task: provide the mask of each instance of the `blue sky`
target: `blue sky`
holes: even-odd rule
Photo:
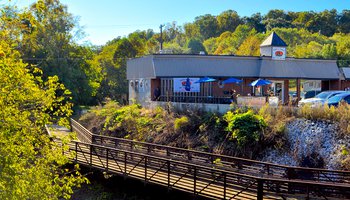
[[[282,9],[288,11],[321,11],[334,8],[340,12],[344,9],[350,9],[350,0],[191,0],[133,0],[61,0],[62,3],[68,6],[69,12],[76,16],[80,16],[80,25],[83,26],[87,36],[84,40],[89,40],[92,44],[101,45],[110,40],[119,36],[126,36],[130,33],[136,30],[145,30],[149,28],[153,29],[155,32],[159,32],[159,25],[176,21],[178,25],[182,25],[187,22],[192,22],[196,16],[207,14],[217,15],[226,10],[231,9],[237,11],[240,16],[249,16],[254,13],[258,12],[265,14],[272,9]],[[30,5],[34,0],[12,0],[11,3],[23,7]],[[0,0],[0,3],[4,2]]]

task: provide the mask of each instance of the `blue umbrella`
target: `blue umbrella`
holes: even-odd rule
[[[249,84],[251,86],[255,86],[253,87],[258,86],[268,85],[272,83],[272,82],[268,80],[267,80],[260,79],[256,80]]]
[[[201,78],[197,81],[194,83],[198,83],[213,82],[217,80],[209,77],[204,77],[202,78]]]
[[[243,81],[239,79],[238,79],[231,77],[233,78],[229,78],[223,81],[222,83],[226,84],[227,83],[240,83]]]

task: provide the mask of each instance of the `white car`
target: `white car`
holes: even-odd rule
[[[311,105],[311,107],[322,106],[328,101],[328,99],[338,94],[346,92],[347,91],[324,91],[314,96],[316,97],[301,100],[298,104],[299,107],[304,105],[307,104]]]

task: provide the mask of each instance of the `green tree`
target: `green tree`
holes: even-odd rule
[[[287,28],[292,27],[292,25],[289,17],[284,10],[275,10],[270,10],[265,16],[264,23],[266,27],[267,30],[271,30],[274,28],[278,27],[282,28],[283,27]]]
[[[338,28],[339,32],[344,33],[349,33],[350,31],[350,10],[343,10],[339,17],[339,23]]]
[[[241,44],[236,53],[237,55],[250,56],[259,56],[260,54],[260,45],[262,41],[263,40],[256,35],[252,35],[252,36],[247,37],[247,39]]]
[[[0,86],[1,90],[0,97],[0,139],[1,143],[0,148],[0,199],[54,199],[69,198],[72,192],[72,187],[78,186],[87,180],[81,176],[78,171],[73,172],[63,167],[70,161],[62,153],[67,147],[66,145],[62,146],[50,141],[48,136],[45,132],[45,125],[54,122],[59,122],[67,124],[66,117],[71,114],[71,104],[67,102],[69,93],[62,84],[58,83],[58,77],[49,77],[44,83],[40,76],[34,76],[33,73],[41,75],[40,70],[34,68],[31,74],[28,65],[22,62],[20,53],[13,49],[12,45],[8,41],[2,40],[0,43]],[[1,36],[8,33],[0,31]]]
[[[126,78],[126,63],[127,59],[132,58],[143,55],[145,48],[146,47],[138,45],[146,45],[143,40],[136,36],[134,36],[138,34],[129,34],[131,41],[127,38],[118,39],[108,45],[105,46],[100,54],[95,57],[94,61],[99,67],[103,69],[103,79],[101,83],[101,87],[99,88],[97,97],[100,102],[106,98],[110,98],[117,101],[121,103],[126,103],[127,96],[128,92],[128,86]]]
[[[214,54],[214,53],[217,48],[217,38],[210,38],[208,39],[203,42],[203,44],[206,50],[209,54]]]
[[[204,40],[209,38],[218,36],[219,31],[218,30],[218,23],[216,17],[212,15],[208,14],[205,15],[196,17],[195,20],[194,24],[198,27],[199,27],[199,32],[201,36],[202,36]]]
[[[186,23],[185,25],[184,23],[185,34],[187,38],[202,38],[202,35],[201,35],[199,26],[193,23]]]
[[[228,31],[232,32],[236,29],[239,24],[242,24],[242,21],[236,11],[230,10],[228,10],[221,13],[221,14],[217,16],[218,30],[221,33]]]
[[[322,58],[322,51],[323,45],[320,44],[316,42],[313,41],[307,44],[304,44],[296,46],[295,51],[295,57],[300,58]]]
[[[338,65],[344,67],[349,67],[350,65],[350,34],[337,34],[332,37],[336,40],[336,48],[338,56]]]
[[[28,10],[18,13],[18,21],[21,22],[16,28],[21,32],[16,35],[18,41],[18,45],[24,60],[39,67],[44,72],[44,80],[51,76],[57,75],[62,83],[72,92],[73,102],[77,104],[92,104],[101,79],[100,73],[102,69],[91,67],[90,63],[94,53],[88,46],[82,47],[76,44],[73,34],[81,32],[79,29],[76,33],[74,30],[78,28],[75,17],[67,11],[67,7],[60,3],[59,0],[39,0],[35,3]],[[31,26],[30,31],[23,32],[23,22],[27,28]]]
[[[263,23],[263,18],[261,14],[260,13],[256,13],[252,15],[250,16],[252,17],[245,17],[243,18],[244,24],[248,25],[249,27],[254,28],[257,32],[261,33],[266,31],[265,26]]]
[[[186,47],[190,49],[190,53],[193,54],[197,54],[202,51],[204,51],[206,54],[206,50],[204,46],[200,40],[198,39],[191,38],[188,42]]]

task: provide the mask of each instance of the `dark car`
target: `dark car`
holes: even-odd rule
[[[333,106],[337,107],[340,103],[340,102],[344,102],[345,103],[350,104],[350,92],[345,92],[347,93],[342,93],[334,96],[330,98],[329,98],[327,102],[328,106]]]

